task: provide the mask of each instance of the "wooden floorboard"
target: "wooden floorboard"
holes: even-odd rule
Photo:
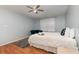
[[[29,46],[24,48],[18,47],[16,44],[12,43],[13,44],[9,44],[2,46],[0,46],[0,54],[47,54],[49,53],[45,51],[34,47]]]

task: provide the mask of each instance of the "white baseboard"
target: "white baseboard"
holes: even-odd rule
[[[12,43],[23,39],[28,37],[30,36],[21,36],[21,37],[16,39],[16,40],[8,42],[4,44],[0,44],[0,46],[6,45]]]

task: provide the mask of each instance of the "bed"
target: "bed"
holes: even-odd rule
[[[68,49],[67,50],[69,49],[70,51],[70,49],[74,51],[76,54],[78,51],[77,45],[75,39],[72,39],[68,37],[62,36],[61,36],[59,32],[52,32],[54,33],[48,32],[42,32],[43,35],[39,34],[40,33],[36,34],[30,36],[28,41],[29,41],[30,46],[35,46],[33,47],[44,49],[44,50],[56,53],[60,53],[61,52],[57,52],[62,48],[67,48],[64,50]],[[60,48],[60,49],[59,50],[59,48]]]

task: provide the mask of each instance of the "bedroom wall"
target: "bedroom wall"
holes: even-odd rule
[[[36,19],[33,19],[34,25],[33,26],[33,30],[40,30],[40,20]]]
[[[55,20],[55,31],[57,32],[61,32],[62,29],[65,28],[65,22],[66,18],[65,20],[65,15],[61,16],[57,16]]]
[[[3,44],[13,41],[17,40],[16,39],[16,38],[20,38],[20,37],[29,35],[29,31],[33,28],[33,20],[30,19],[23,15],[21,15],[17,13],[3,9],[0,9],[0,45]]]
[[[66,26],[71,27],[69,28],[74,28],[75,30],[75,35],[78,45],[79,48],[79,5],[73,5],[71,6],[70,6],[66,16]]]

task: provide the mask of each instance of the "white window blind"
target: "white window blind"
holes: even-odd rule
[[[40,20],[40,26],[41,30],[48,32],[52,32],[55,31],[55,18],[49,18],[51,19],[46,19]]]

